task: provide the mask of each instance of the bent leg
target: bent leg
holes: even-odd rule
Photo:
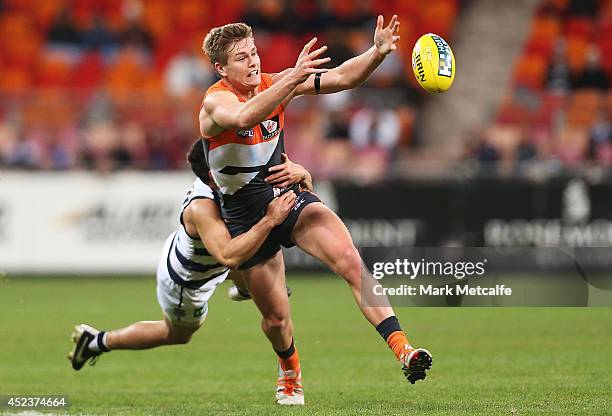
[[[304,395],[302,386],[299,354],[293,342],[293,324],[290,317],[290,309],[285,281],[284,264],[281,250],[275,256],[244,271],[243,276],[253,299],[262,315],[262,329],[271,343],[278,356],[279,372],[276,390],[276,402],[281,405],[304,405]]]
[[[235,286],[242,291],[248,291],[248,288],[243,277],[242,273],[239,271],[230,271],[229,275],[228,276],[228,280],[232,280],[232,281],[234,285]]]
[[[262,263],[243,271],[243,278],[254,301],[262,315],[262,329],[276,351],[286,351],[291,345],[293,334],[293,324],[290,317],[290,309],[285,282],[284,263],[280,250],[276,255]]]
[[[353,243],[348,230],[337,215],[322,203],[316,202],[305,207],[301,213],[293,230],[292,239],[304,251],[325,263],[331,270],[344,278],[350,287],[357,304],[366,318],[372,325],[376,326],[386,319],[395,315],[386,297],[374,295],[373,288],[377,283],[363,263],[359,254]]]
[[[106,345],[110,350],[121,349],[129,349],[136,350],[153,348],[164,345],[185,344],[189,342],[193,334],[200,328],[201,324],[191,325],[180,325],[175,322],[170,321],[166,316],[163,321],[140,321],[121,329],[108,331],[106,339]]]

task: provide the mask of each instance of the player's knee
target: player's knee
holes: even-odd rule
[[[186,344],[190,342],[195,331],[195,329],[187,328],[173,328],[168,332],[166,342],[167,340],[167,344],[172,345]]]
[[[264,317],[263,322],[264,325],[267,329],[282,332],[288,328],[290,324],[290,319],[289,315],[279,314],[275,314],[268,316]]]
[[[343,277],[347,282],[351,283],[356,281],[361,278],[362,268],[362,263],[361,258],[356,248],[351,244],[342,251],[342,255],[338,256],[334,269],[337,273]]]

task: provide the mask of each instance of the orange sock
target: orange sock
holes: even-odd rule
[[[291,369],[295,370],[299,373],[300,365],[299,355],[297,349],[298,348],[295,348],[295,352],[290,356],[286,358],[280,358],[279,356],[279,361],[282,369],[284,370],[282,371],[287,371]]]
[[[394,353],[397,359],[400,360],[400,356],[406,351],[405,346],[407,344],[410,348],[410,344],[408,341],[404,332],[402,331],[394,331],[387,339],[387,343]]]

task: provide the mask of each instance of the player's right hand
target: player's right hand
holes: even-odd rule
[[[328,57],[316,59],[327,50],[327,46],[323,46],[312,52],[310,52],[310,48],[316,43],[317,39],[316,36],[306,44],[300,54],[292,72],[293,77],[295,78],[298,84],[306,81],[311,74],[324,73],[329,70],[325,68],[317,68],[322,65],[332,60]]]
[[[294,191],[289,191],[273,199],[269,204],[267,208],[266,216],[272,221],[275,226],[280,225],[287,217],[291,211],[294,205],[297,196]]]

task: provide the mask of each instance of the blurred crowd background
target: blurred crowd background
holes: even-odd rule
[[[421,123],[426,103],[436,99],[416,86],[410,60],[412,46],[419,35],[429,32],[440,34],[452,45],[461,30],[460,18],[477,1],[445,0],[227,0],[221,1],[189,0],[0,0],[0,163],[4,168],[36,170],[90,170],[109,172],[128,169],[151,170],[185,169],[185,152],[198,136],[197,114],[205,90],[217,79],[201,50],[202,39],[211,27],[241,20],[253,26],[264,72],[275,72],[292,66],[303,44],[314,34],[328,46],[333,67],[371,47],[376,14],[383,14],[387,20],[395,13],[400,17],[402,38],[399,52],[390,55],[364,86],[354,91],[314,98],[306,97],[295,100],[287,113],[286,142],[289,154],[310,169],[316,178],[374,181],[401,174],[404,165],[428,145]],[[475,172],[487,175],[515,175],[543,168],[552,173],[588,166],[608,172],[612,162],[612,95],[610,89],[612,70],[612,0],[542,0],[534,12],[527,38],[511,72],[506,93],[491,114],[490,120],[448,140],[461,141],[461,152],[453,154],[440,153],[450,171],[460,163],[476,167]],[[461,77],[461,56],[457,56],[457,77]],[[463,97],[466,106],[470,106],[470,97]]]
[[[467,140],[466,157],[478,161],[484,173],[509,174],[543,170],[551,174],[573,174],[593,168],[609,176],[612,163],[612,93],[610,89],[612,77],[612,0],[544,0],[536,9],[528,36],[514,66],[509,89],[489,125],[474,130]]]

